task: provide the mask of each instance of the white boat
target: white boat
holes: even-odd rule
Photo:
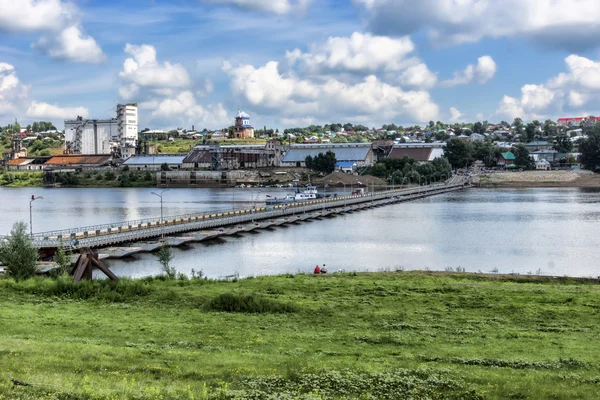
[[[318,193],[316,186],[312,185],[307,185],[303,191],[298,190],[293,194],[288,194],[285,196],[280,198],[274,197],[274,198],[268,195],[265,202],[267,205],[278,204],[286,204],[298,202],[304,202],[329,197],[332,195],[323,195]]]

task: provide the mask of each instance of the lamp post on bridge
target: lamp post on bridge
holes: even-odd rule
[[[33,235],[32,218],[32,212],[33,202],[36,200],[41,200],[45,199],[41,196],[38,196],[32,195],[30,201],[30,216],[30,238],[33,239]]]
[[[160,198],[160,223],[162,224],[163,217],[162,206],[162,195],[172,189],[166,189],[159,193],[153,192],[152,193],[152,194]]]

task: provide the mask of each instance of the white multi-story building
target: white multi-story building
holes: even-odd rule
[[[65,145],[67,153],[76,154],[111,154],[112,148],[111,142],[118,140],[118,123],[117,119],[100,120],[84,119],[81,116],[74,120],[65,120]]]
[[[117,104],[118,135],[120,140],[121,156],[124,160],[125,159],[135,155],[138,138],[138,105],[135,103],[131,103],[127,104]]]

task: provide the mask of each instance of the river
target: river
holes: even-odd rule
[[[600,191],[574,188],[533,188],[529,189],[472,189],[331,218],[254,232],[174,249],[173,265],[178,271],[189,275],[193,268],[212,278],[234,275],[245,276],[305,272],[311,272],[315,265],[326,264],[329,270],[362,271],[463,268],[469,272],[536,273],[553,275],[600,276],[600,253],[597,248],[600,231]],[[0,234],[7,234],[14,221],[29,221],[29,200],[32,195],[45,197],[33,203],[33,224],[35,232],[160,216],[160,200],[150,193],[158,189],[134,188],[86,189],[50,188],[0,188]],[[255,197],[263,200],[265,194],[282,194],[285,190],[263,189],[259,195],[257,189],[174,189],[164,194],[164,216],[191,213],[211,212],[251,207]],[[137,277],[161,274],[161,268],[153,254],[140,254],[130,259],[109,261],[109,265],[118,275]]]

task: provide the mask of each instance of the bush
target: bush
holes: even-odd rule
[[[214,311],[248,313],[291,313],[296,311],[296,307],[292,305],[276,301],[259,295],[255,293],[247,294],[225,293],[217,296],[210,301],[209,308]]]
[[[27,293],[35,295],[65,297],[75,299],[94,299],[112,302],[123,302],[129,300],[133,300],[141,296],[147,295],[152,292],[150,286],[145,282],[141,280],[122,279],[118,282],[110,280],[84,280],[80,282],[75,282],[72,277],[66,276],[61,276],[56,279],[51,279],[39,277],[18,282],[9,280],[0,283],[8,288],[15,291]]]
[[[172,261],[173,257],[172,251],[169,245],[163,245],[157,253],[157,257],[162,266],[162,268],[166,275],[167,279],[176,279],[176,272],[175,268],[170,266],[170,262]]]
[[[26,231],[27,226],[24,222],[20,221],[14,224],[10,234],[6,238],[0,245],[0,263],[6,267],[6,273],[17,280],[27,279],[35,275],[37,271],[38,251],[32,242]]]
[[[111,181],[115,179],[115,174],[113,172],[109,171],[107,172],[106,172],[104,177],[106,181]]]

